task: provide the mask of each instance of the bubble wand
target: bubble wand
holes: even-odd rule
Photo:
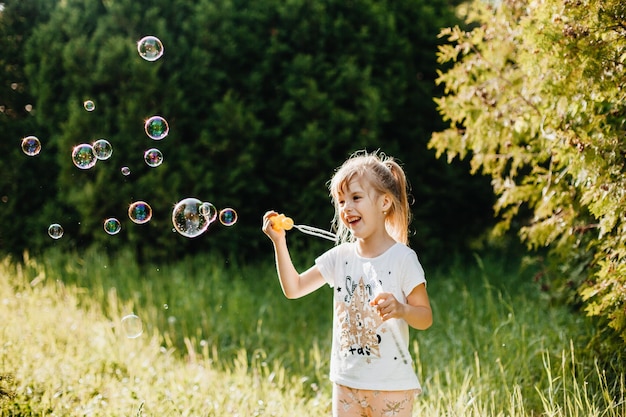
[[[337,240],[337,235],[331,232],[321,229],[310,226],[304,225],[296,225],[293,220],[289,217],[287,217],[283,214],[279,214],[271,217],[272,227],[275,230],[290,230],[294,228],[302,232],[303,233],[322,238],[336,242]]]

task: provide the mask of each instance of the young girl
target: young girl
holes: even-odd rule
[[[383,154],[362,151],[354,154],[337,170],[330,182],[329,189],[335,208],[334,225],[340,238],[340,243],[316,259],[314,266],[301,274],[294,268],[287,245],[285,231],[274,229],[272,219],[278,213],[269,210],[263,217],[263,231],[273,242],[278,276],[285,296],[290,299],[304,296],[327,284],[334,288],[333,330],[330,378],[333,383],[333,417],[360,416],[411,416],[414,398],[421,390],[409,351],[409,326],[425,331],[432,323],[432,315],[423,270],[414,251],[408,247],[408,226],[410,218],[405,174],[397,162]]]

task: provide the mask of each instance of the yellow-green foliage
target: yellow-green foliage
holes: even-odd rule
[[[585,271],[581,280],[576,282],[589,314],[602,317],[626,342],[626,82],[626,3],[621,0],[504,0],[497,6],[489,6],[485,1],[476,1],[461,10],[467,18],[469,30],[456,27],[443,29],[440,35],[450,42],[439,49],[439,63],[452,63],[448,69],[440,71],[438,82],[445,86],[445,95],[436,100],[441,114],[450,124],[450,128],[432,135],[430,146],[449,158],[470,156],[473,171],[481,170],[492,177],[493,188],[498,197],[495,208],[501,220],[495,232],[501,232],[511,227],[514,219],[524,222],[518,226],[522,239],[532,248],[548,246],[564,265],[571,265],[583,259]],[[575,252],[588,252],[592,257],[573,256]]]

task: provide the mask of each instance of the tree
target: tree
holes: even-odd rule
[[[464,30],[457,26],[444,29],[440,34],[450,42],[439,49],[439,63],[455,63],[440,74],[437,82],[445,86],[445,94],[437,99],[438,109],[450,127],[432,135],[430,146],[449,159],[470,157],[472,170],[490,175],[497,198],[495,209],[500,218],[495,233],[514,227],[531,249],[547,247],[560,268],[552,273],[578,290],[588,314],[600,317],[626,342],[626,140],[626,70],[626,3],[619,0],[547,0],[539,1],[505,0],[496,8],[478,0],[465,9],[466,20],[472,30]]]
[[[328,228],[333,214],[325,184],[336,166],[355,150],[379,148],[403,161],[416,198],[413,245],[422,253],[428,250],[435,254],[456,249],[481,232],[491,219],[492,194],[484,178],[469,176],[461,163],[450,167],[425,148],[431,132],[442,127],[433,102],[438,31],[456,21],[447,0],[354,1],[204,0],[126,0],[114,1],[68,0],[55,4],[49,16],[34,28],[23,48],[26,88],[33,100],[35,126],[48,132],[46,157],[54,164],[46,191],[54,196],[49,206],[61,215],[70,243],[82,246],[95,244],[113,249],[133,247],[140,256],[167,259],[195,252],[217,251],[251,259],[267,241],[259,230],[260,217],[268,208],[284,211],[298,222]],[[172,233],[171,210],[175,203],[189,196],[236,209],[240,218],[234,229],[213,224],[207,233],[193,240]],[[79,170],[70,161],[73,146],[105,137],[113,146],[113,156],[88,170]],[[140,59],[135,44],[145,35],[157,35],[166,47],[163,57],[151,63]],[[142,121],[158,113],[170,123],[169,137],[157,143],[146,137]],[[137,226],[127,219],[127,206],[135,200],[146,200],[153,208],[152,221]],[[7,237],[7,247],[18,252],[33,241],[15,242],[5,228],[18,229],[22,220],[14,206],[7,215],[16,219],[14,225],[0,223],[0,232]],[[143,152],[154,145],[164,153],[164,163],[154,170],[143,163]],[[113,237],[104,234],[101,222],[109,216],[121,219],[123,232]],[[299,239],[293,233],[295,245],[328,244],[310,239]],[[96,103],[95,111],[87,112],[82,106],[88,98]],[[128,166],[132,174],[123,177],[119,169]]]
[[[54,2],[45,0],[22,1],[18,0],[8,0],[1,3],[3,7],[0,11],[0,153],[0,219],[0,249],[5,251],[18,246],[20,251],[29,246],[40,246],[47,239],[46,230],[47,225],[41,222],[41,218],[56,218],[54,186],[56,168],[54,158],[50,152],[49,131],[43,126],[38,126],[34,117],[34,99],[30,93],[26,75],[24,71],[25,61],[23,50],[26,43],[35,27],[48,19],[50,13],[54,6]],[[32,135],[38,137],[45,152],[35,156],[26,156],[21,149],[21,138]]]

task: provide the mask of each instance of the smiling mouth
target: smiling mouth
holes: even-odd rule
[[[359,217],[347,217],[346,220],[347,224],[351,226],[355,224],[362,219]]]

